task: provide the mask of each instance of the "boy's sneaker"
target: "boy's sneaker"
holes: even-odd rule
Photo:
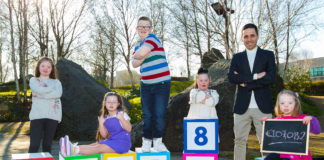
[[[64,139],[62,136],[59,140],[59,145],[60,153],[64,156],[66,156],[66,152],[64,143]]]
[[[69,137],[66,135],[64,138],[64,144],[66,151],[66,156],[70,156],[78,154],[79,151],[77,151],[78,149],[77,143],[73,144],[69,141]]]
[[[162,141],[162,138],[153,138],[153,147],[156,151],[161,152],[168,152],[167,148],[166,147]]]
[[[141,146],[142,152],[150,152],[151,147],[152,143],[152,140],[150,139],[144,138],[143,136],[142,141],[142,148]]]

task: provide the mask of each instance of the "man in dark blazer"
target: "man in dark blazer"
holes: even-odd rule
[[[272,117],[272,115],[274,108],[271,95],[270,84],[274,82],[276,73],[276,66],[273,51],[264,50],[258,47],[257,43],[259,36],[257,27],[253,24],[246,24],[242,30],[242,40],[246,48],[245,51],[234,54],[228,75],[229,81],[237,85],[236,97],[234,107],[234,131],[235,137],[234,160],[246,160],[246,145],[251,127],[252,121],[256,129],[256,133],[260,143],[262,132],[262,118],[267,117]]]

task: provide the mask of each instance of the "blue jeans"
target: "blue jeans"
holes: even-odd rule
[[[141,83],[140,90],[141,101],[143,114],[143,119],[144,123],[143,128],[143,137],[149,139],[157,138],[161,138],[163,136],[165,127],[165,120],[170,93],[170,89],[171,83],[169,82],[162,82],[162,83],[150,85]]]

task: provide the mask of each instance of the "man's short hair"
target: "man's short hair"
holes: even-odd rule
[[[258,35],[258,30],[256,25],[252,23],[247,23],[249,24],[245,24],[242,29],[242,34],[243,32],[243,31],[249,28],[254,28],[257,35]]]
[[[145,16],[142,16],[138,19],[137,24],[140,20],[149,21],[150,23],[151,26],[152,24],[152,22],[150,18]]]

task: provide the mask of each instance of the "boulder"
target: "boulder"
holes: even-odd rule
[[[63,94],[61,98],[62,106],[62,122],[58,126],[56,134],[56,137],[61,137],[65,135],[69,135],[72,140],[94,140],[95,138],[98,125],[98,121],[97,117],[100,115],[100,111],[104,94],[111,91],[100,84],[79,65],[71,61],[64,58],[62,58],[57,62],[56,66],[58,73],[59,80],[61,81],[63,89]],[[127,100],[124,99],[124,103],[127,108],[130,108],[130,105]]]
[[[227,74],[230,64],[230,60],[219,59],[216,63],[209,67],[209,72],[211,77],[212,83],[210,83],[210,89],[216,89],[220,96],[219,102],[216,106],[217,113],[219,118],[219,130],[220,140],[219,149],[223,151],[233,151],[234,144],[233,121],[233,108],[236,86],[228,82]],[[190,107],[188,103],[190,90],[194,86],[192,85],[182,92],[176,95],[171,97],[169,101],[165,134],[163,140],[169,150],[173,152],[183,152],[183,118],[187,116]],[[133,147],[141,147],[142,128],[143,122],[138,122],[132,131],[132,141]]]
[[[206,68],[208,68],[216,62],[221,59],[224,59],[224,57],[221,52],[220,50],[213,48],[211,48],[210,52],[208,52],[204,53],[202,60],[201,67]]]

